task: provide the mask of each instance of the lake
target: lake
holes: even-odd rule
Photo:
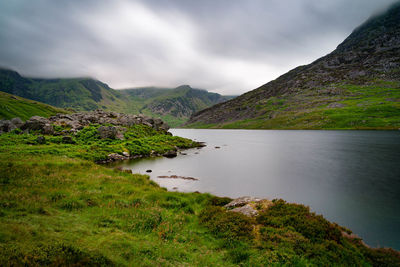
[[[183,151],[188,155],[179,155],[175,158],[158,158],[144,159],[121,163],[120,165],[137,173],[147,174],[160,185],[171,190],[189,192],[194,191],[207,192],[220,196],[228,196],[233,198],[246,195],[272,199],[281,198],[291,202],[301,203],[310,206],[312,210],[333,222],[349,228],[371,246],[387,246],[400,250],[400,131],[320,131],[236,130],[172,129],[171,132],[176,135],[206,142],[207,147]],[[157,178],[157,177],[173,175],[193,177],[198,181],[189,180]],[[149,168],[152,172],[146,173]]]

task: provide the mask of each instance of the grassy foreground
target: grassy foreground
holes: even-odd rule
[[[364,246],[359,239],[347,237],[341,233],[349,231],[311,212],[306,206],[286,203],[282,200],[274,200],[272,206],[266,209],[260,205],[260,215],[254,219],[222,208],[231,199],[214,197],[208,194],[169,192],[152,181],[147,177],[110,169],[92,162],[97,159],[96,154],[108,149],[112,150],[120,144],[114,140],[98,140],[89,134],[85,137],[74,137],[75,144],[66,144],[54,142],[48,137],[45,145],[36,143],[37,134],[9,134],[0,135],[0,266],[30,265],[35,266],[56,265],[123,266],[238,266],[293,265],[297,266],[324,265],[399,266],[400,257],[397,251],[384,249],[370,249]],[[132,136],[131,141],[137,145],[130,152],[142,153],[178,143],[192,141],[185,139],[170,139],[168,144],[160,135],[149,135],[143,127],[126,132]],[[93,132],[89,126],[86,133]],[[136,149],[146,148],[141,152]],[[140,144],[133,141],[140,140]]]

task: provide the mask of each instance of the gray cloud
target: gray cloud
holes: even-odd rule
[[[330,52],[357,26],[367,19],[370,15],[387,7],[394,0],[301,0],[254,0],[250,1],[228,0],[207,0],[199,1],[177,0],[146,0],[141,1],[117,0],[84,0],[80,1],[22,0],[7,1],[0,0],[0,65],[13,68],[24,75],[46,77],[64,77],[91,76],[107,83],[112,87],[119,88],[154,85],[171,86],[186,84],[225,94],[239,94],[257,87],[299,65],[306,64]]]

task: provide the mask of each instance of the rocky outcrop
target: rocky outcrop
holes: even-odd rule
[[[11,121],[7,120],[0,120],[0,134],[4,132],[8,132],[12,131],[17,128]]]
[[[159,131],[163,131],[167,132],[169,130],[169,126],[164,122],[160,119],[156,119],[143,115],[134,115],[112,112],[108,112],[100,110],[84,113],[77,113],[65,115],[66,114],[58,114],[55,116],[50,117],[50,121],[57,125],[65,125],[69,126],[73,129],[79,130],[83,127],[89,124],[108,124],[116,126],[133,126],[139,124],[143,124],[153,128]]]
[[[79,131],[90,124],[101,124],[114,125],[112,126],[101,126],[98,131],[101,138],[122,139],[124,138],[123,133],[126,127],[141,124],[149,126],[158,131],[168,132],[169,126],[160,119],[156,119],[141,115],[131,115],[113,112],[107,112],[100,110],[96,110],[96,111],[84,113],[64,114],[58,114],[47,119],[43,117],[37,116],[32,117],[24,123],[20,118],[14,118],[11,120],[0,120],[0,133],[9,132],[17,128],[19,128],[24,131],[38,131],[46,135],[54,134],[54,129],[53,125],[68,127],[69,129],[67,134],[75,133]]]
[[[273,204],[271,200],[265,199],[255,198],[253,197],[245,196],[233,200],[229,203],[224,206],[226,209],[232,212],[238,212],[250,217],[253,217],[258,215],[260,211],[266,210],[267,208]]]

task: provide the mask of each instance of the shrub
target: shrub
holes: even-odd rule
[[[32,249],[27,251],[24,251],[18,247],[0,247],[0,264],[3,266],[74,266],[113,266],[115,265],[111,260],[100,254],[92,252],[81,251],[81,249],[71,245],[61,243],[59,244],[40,244]]]
[[[281,228],[284,227],[292,227],[297,232],[314,242],[318,242],[326,239],[329,240],[333,240],[340,243],[342,239],[341,231],[337,226],[324,219],[321,215],[317,215],[310,212],[309,207],[303,206],[305,205],[287,203],[283,200],[274,200],[274,204],[265,211],[260,213],[260,214],[257,218],[257,222],[265,226],[269,226]]]
[[[199,217],[200,223],[206,226],[215,235],[224,239],[229,243],[233,243],[239,240],[248,240],[252,238],[252,234],[254,225],[254,220],[242,214],[233,212],[226,212],[223,208],[214,206],[209,206],[200,213]]]
[[[232,200],[231,198],[225,197],[221,197],[213,196],[209,201],[209,205],[216,206],[223,206],[231,202]]]

